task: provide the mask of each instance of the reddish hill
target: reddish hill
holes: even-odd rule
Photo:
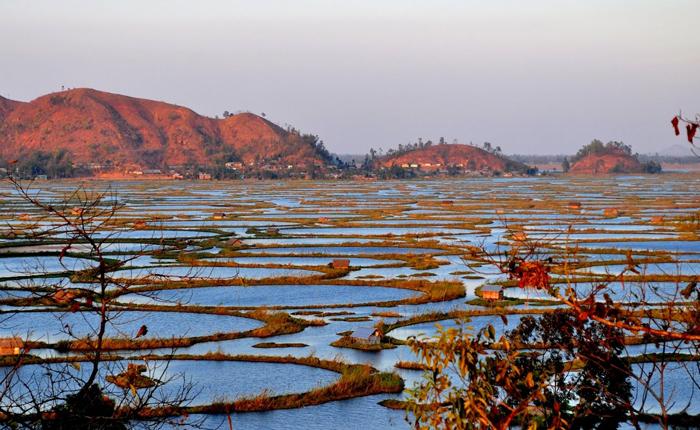
[[[207,165],[232,161],[302,165],[308,163],[323,162],[323,154],[299,137],[256,115],[245,113],[218,120],[202,116],[187,108],[162,102],[142,99],[88,89],[76,89],[45,95],[26,104],[0,98],[0,159],[16,159],[34,151],[50,151],[64,149],[71,153],[74,165],[111,161],[114,167],[133,166],[152,168],[190,164]]]
[[[569,171],[570,173],[587,174],[627,173],[642,173],[644,169],[641,163],[634,156],[621,152],[616,153],[592,154],[587,155],[573,163]]]
[[[22,102],[20,102],[4,98],[0,95],[0,120],[2,120],[9,112],[13,110],[18,106],[22,104]]]
[[[463,170],[476,171],[494,171],[505,172],[526,170],[527,166],[504,157],[474,146],[462,144],[439,144],[427,147],[416,149],[397,155],[391,155],[381,158],[379,162],[382,167],[400,166],[405,167],[419,167],[424,170],[444,169],[450,167],[455,167]]]

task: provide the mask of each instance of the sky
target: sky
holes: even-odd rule
[[[480,144],[487,140],[507,153],[571,153],[594,138],[624,141],[640,153],[660,151],[683,142],[672,134],[668,121],[679,111],[700,112],[700,0],[483,0],[343,0],[220,0],[102,0],[0,0],[0,96],[26,101],[65,87],[85,87],[179,104],[209,116],[242,110],[265,114],[269,120],[319,135],[332,152],[365,154],[371,147],[387,149],[422,138]]]

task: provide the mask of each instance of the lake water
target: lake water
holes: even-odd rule
[[[302,392],[337,381],[338,373],[294,364],[208,361],[205,356],[209,352],[256,355],[337,358],[350,363],[368,363],[381,371],[394,371],[396,361],[417,359],[406,345],[374,353],[330,346],[342,333],[431,312],[489,309],[471,304],[480,285],[505,279],[497,267],[473,264],[474,245],[494,252],[497,264],[513,246],[507,228],[525,232],[529,238],[539,240],[542,258],[605,264],[577,270],[576,292],[582,296],[590,292],[604,275],[619,275],[626,267],[627,250],[636,261],[651,256],[661,260],[644,266],[643,274],[659,278],[649,282],[608,280],[607,294],[613,301],[631,303],[643,296],[655,304],[667,303],[700,272],[700,243],[694,218],[700,210],[700,180],[692,174],[588,178],[549,177],[533,178],[480,178],[402,182],[95,182],[94,189],[112,188],[125,206],[108,229],[97,232],[107,259],[130,261],[111,274],[127,289],[114,306],[157,305],[164,311],[124,310],[107,326],[108,337],[133,337],[142,325],[149,327],[146,339],[245,332],[265,325],[257,319],[213,314],[213,307],[265,311],[277,306],[300,319],[320,319],[325,325],[308,327],[299,332],[269,337],[204,342],[176,350],[154,349],[154,354],[185,353],[201,356],[201,360],[173,360],[168,369],[169,375],[183,374],[201,390],[194,403],[198,404],[259,394],[263,389],[275,394]],[[56,308],[51,298],[57,281],[67,288],[90,291],[98,285],[81,281],[81,271],[95,267],[98,258],[83,241],[77,240],[59,262],[59,255],[72,236],[62,228],[43,238],[22,236],[22,229],[35,220],[40,231],[47,231],[52,225],[6,185],[0,185],[0,234],[0,337],[16,335],[51,342],[94,333],[95,315]],[[367,396],[298,409],[231,415],[235,429],[410,429],[402,411],[392,411],[377,404],[381,399],[405,397],[401,394]],[[663,389],[670,408],[698,413],[700,389],[687,381],[698,378],[696,361],[685,367],[673,362]],[[420,292],[395,287],[401,282],[424,283],[449,281],[463,284],[465,297],[416,305],[413,300]],[[464,324],[474,332],[492,324],[499,335],[517,326],[521,315],[508,315],[506,323],[498,316],[475,316]],[[435,321],[396,328],[388,334],[397,339],[437,334]],[[68,181],[36,184],[54,202],[78,184]],[[505,296],[526,300],[550,298],[544,291],[508,287]],[[635,383],[635,404],[649,412],[659,412],[640,385]],[[348,259],[352,270],[331,272],[327,267],[335,259]],[[300,343],[306,345],[271,349],[254,348],[259,342]],[[628,346],[630,355],[660,351],[660,345]],[[421,372],[399,370],[408,386],[421,378]],[[149,286],[147,294],[128,293],[132,285]],[[450,318],[436,323],[453,329],[462,325]],[[225,417],[209,416],[206,423],[227,425]],[[182,311],[177,304],[201,307],[200,313]],[[539,309],[537,303],[513,306],[517,310]],[[651,386],[661,390],[659,378],[652,374]],[[119,351],[132,360],[140,351]],[[61,355],[57,351],[44,349],[37,355]],[[649,363],[636,366],[638,373],[648,372]],[[684,275],[683,282],[658,277]],[[570,208],[569,201],[581,202],[581,209]],[[387,301],[400,301],[397,306],[381,307]],[[607,217],[605,208],[619,211]],[[134,221],[146,224],[131,230]]]

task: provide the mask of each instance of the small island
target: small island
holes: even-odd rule
[[[659,163],[655,161],[649,161],[645,163],[640,162],[637,154],[633,154],[631,146],[617,141],[612,141],[605,143],[595,138],[591,143],[581,148],[571,159],[565,159],[562,165],[562,170],[567,173],[576,174],[604,174],[627,173],[661,173],[661,167]]]

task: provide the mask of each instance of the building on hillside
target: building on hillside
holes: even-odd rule
[[[224,164],[226,168],[232,170],[237,170],[243,168],[243,163],[239,162],[228,162]]]

